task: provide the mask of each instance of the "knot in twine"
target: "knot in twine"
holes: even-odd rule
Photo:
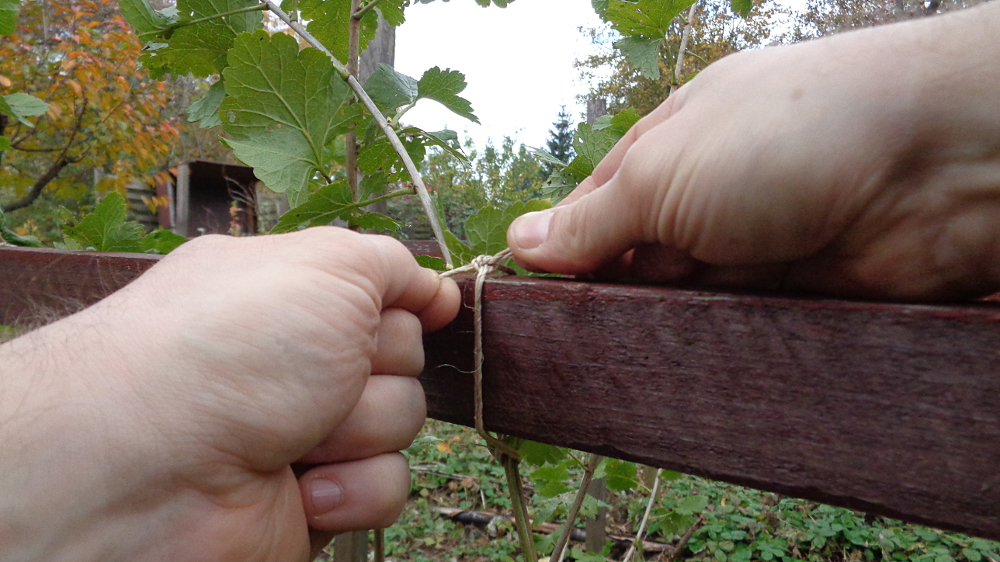
[[[501,263],[512,256],[512,251],[508,248],[494,255],[480,255],[474,258],[469,264],[439,273],[440,277],[449,277],[458,273],[476,271],[473,311],[474,315],[474,384],[475,425],[477,432],[486,442],[495,457],[505,456],[513,460],[519,460],[519,453],[514,447],[490,434],[485,430],[483,420],[482,380],[484,359],[482,341],[482,294],[485,281],[488,275],[500,267]]]

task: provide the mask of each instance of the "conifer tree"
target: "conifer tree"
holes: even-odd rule
[[[572,160],[574,155],[573,146],[573,133],[572,124],[570,120],[570,115],[567,111],[564,104],[557,116],[557,121],[553,123],[553,129],[550,129],[550,138],[546,141],[548,150],[551,155],[560,160],[567,163]],[[553,165],[547,163],[545,166],[545,174],[551,174],[553,170]]]

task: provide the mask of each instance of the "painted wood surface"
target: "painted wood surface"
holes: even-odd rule
[[[492,430],[1000,540],[1000,306],[996,302],[957,306],[925,306],[687,291],[658,287],[621,286],[548,279],[497,277],[485,288],[486,424]],[[156,261],[151,256],[80,254],[1,248],[0,256],[0,324],[40,304],[56,307],[70,299],[91,302],[128,281]],[[426,338],[428,368],[422,376],[431,417],[468,425],[472,424],[472,314],[466,306],[455,324]],[[467,303],[471,301],[472,286],[463,280]]]

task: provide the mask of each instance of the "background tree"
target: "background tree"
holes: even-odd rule
[[[9,120],[1,134],[10,140],[10,146],[0,154],[0,208],[9,212],[30,206],[46,193],[57,199],[84,199],[95,191],[122,191],[129,180],[148,177],[167,166],[167,156],[180,131],[176,118],[163,118],[160,113],[169,100],[166,88],[137,66],[141,45],[112,0],[24,0],[16,33],[0,44],[0,92],[14,91],[32,94],[50,104],[47,113],[26,122]]]
[[[805,9],[798,17],[792,40],[808,39],[845,31],[935,15],[980,4],[987,0],[807,0]]]
[[[659,49],[659,78],[653,79],[627,60],[624,52],[614,46],[622,37],[608,25],[585,30],[598,52],[574,63],[583,81],[589,84],[589,93],[579,97],[581,102],[591,97],[602,97],[607,100],[610,113],[617,113],[627,108],[633,108],[641,115],[646,115],[661,103],[668,95],[674,79],[674,71],[684,23],[678,18],[671,26],[665,40]],[[775,23],[791,16],[791,12],[774,0],[766,0],[756,4],[745,18],[733,13],[728,0],[702,0],[698,5],[682,66],[682,81],[688,80],[714,61],[737,51],[763,46],[782,39]]]
[[[464,223],[469,216],[485,206],[503,207],[515,201],[523,201],[538,197],[546,175],[540,162],[524,145],[515,145],[515,140],[505,137],[498,148],[489,143],[482,151],[476,150],[471,140],[465,140],[464,147],[469,159],[464,159],[451,152],[438,149],[431,149],[422,165],[422,175],[448,228],[457,236],[464,237]],[[402,236],[414,239],[430,239],[430,233],[425,217],[415,197],[408,196],[388,201],[388,214],[404,222]]]
[[[549,132],[549,138],[546,143],[549,154],[564,162],[569,162],[574,157],[573,142],[573,131],[571,117],[564,104],[557,116],[557,120],[553,123],[553,127]],[[546,176],[550,174],[553,170],[553,164],[547,163],[543,165]]]

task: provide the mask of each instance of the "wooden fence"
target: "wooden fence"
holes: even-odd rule
[[[487,282],[484,295],[485,421],[488,429],[545,442],[989,538],[1000,539],[1000,306],[990,301],[961,306],[929,306],[707,292],[532,278],[498,277]],[[0,324],[8,324],[75,303],[91,303],[122,286],[156,262],[156,256],[82,253],[0,247]],[[466,306],[454,324],[426,338],[427,366],[421,378],[427,394],[430,417],[472,425],[472,313]],[[465,279],[466,302],[471,302],[472,285]]]

